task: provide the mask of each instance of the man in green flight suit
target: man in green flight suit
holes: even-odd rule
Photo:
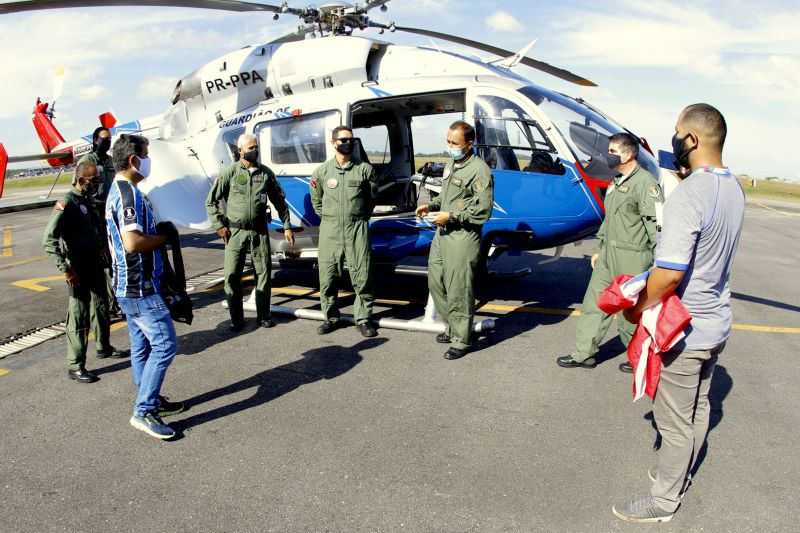
[[[613,317],[602,312],[597,306],[597,295],[611,284],[615,276],[625,274],[636,275],[652,268],[657,238],[656,203],[662,201],[662,194],[656,178],[637,164],[639,144],[637,139],[629,133],[619,133],[610,137],[608,161],[610,167],[620,173],[609,188],[605,198],[606,217],[597,233],[597,243],[591,258],[592,274],[583,300],[582,311],[577,324],[575,348],[571,354],[557,359],[557,365],[566,368],[594,368],[596,364],[595,355],[610,326]],[[627,348],[636,327],[620,316],[617,321],[620,339]],[[622,372],[633,372],[627,361],[619,365]]]
[[[110,321],[108,307],[108,294],[103,270],[108,266],[108,252],[104,226],[93,203],[92,197],[100,182],[97,166],[90,162],[78,163],[75,171],[76,181],[74,188],[56,203],[43,239],[43,248],[64,275],[70,293],[68,306],[67,327],[68,377],[82,383],[92,383],[100,378],[85,369],[91,309],[99,325],[95,340],[98,357],[125,357],[123,353],[115,350],[110,344]]]
[[[359,333],[365,337],[373,337],[377,334],[370,322],[374,299],[374,293],[371,264],[371,245],[369,235],[369,221],[378,198],[377,176],[372,166],[365,162],[352,159],[355,142],[351,127],[339,126],[333,129],[331,142],[336,152],[335,156],[319,167],[312,173],[310,185],[311,200],[315,212],[321,217],[318,254],[320,289],[320,303],[325,320],[318,328],[318,334],[328,334],[339,326],[340,314],[337,301],[338,287],[343,271],[343,263],[346,259],[355,294],[354,315]]]
[[[272,170],[259,163],[259,148],[257,138],[251,134],[242,134],[237,141],[240,160],[222,170],[210,191],[206,203],[207,211],[213,227],[225,243],[224,275],[225,279],[224,288],[231,319],[230,331],[239,332],[244,328],[243,301],[241,280],[247,252],[249,248],[255,274],[255,296],[257,321],[260,327],[270,328],[275,325],[270,313],[271,283],[271,255],[268,226],[271,220],[271,212],[268,201],[275,207],[282,222],[285,240],[293,245],[295,241],[290,222],[290,215],[283,190]],[[221,199],[226,201],[226,214],[222,213],[219,206]]]
[[[78,163],[88,162],[97,165],[100,181],[94,199],[101,220],[105,226],[104,212],[106,199],[110,188],[115,176],[115,171],[111,158],[108,153],[111,146],[111,137],[109,129],[102,126],[95,129],[92,136],[92,150],[81,158]],[[114,293],[111,269],[107,268],[105,272],[109,296],[110,316],[115,317],[122,317]],[[92,316],[92,331],[97,336],[99,326],[96,317]],[[74,176],[71,184],[75,185],[76,177]]]
[[[480,256],[482,226],[490,219],[493,207],[493,177],[490,169],[472,150],[476,133],[471,125],[458,120],[450,126],[447,137],[447,151],[453,161],[447,163],[443,176],[442,193],[428,204],[419,206],[416,211],[417,216],[427,216],[438,228],[432,243],[428,263],[428,285],[436,307],[446,326],[445,332],[436,336],[437,342],[452,344],[443,356],[449,360],[461,358],[468,352],[475,307],[474,282]]]

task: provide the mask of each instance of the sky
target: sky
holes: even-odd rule
[[[715,105],[727,119],[729,132],[723,161],[737,173],[800,180],[800,174],[793,162],[800,117],[800,2],[722,0],[685,2],[617,0],[603,2],[520,0],[505,1],[417,0],[391,0],[388,12],[370,11],[371,19],[452,34],[516,51],[535,38],[539,40],[527,56],[570,70],[599,84],[585,89],[521,65],[514,70],[535,84],[586,99],[658,149],[669,149],[677,116],[686,105],[700,101]],[[50,102],[56,67],[65,66],[64,91],[58,102],[56,126],[67,140],[90,133],[98,124],[97,115],[110,109],[122,122],[165,112],[177,80],[218,56],[250,44],[263,44],[296,28],[298,19],[285,16],[274,22],[270,13],[231,13],[201,9],[148,7],[144,8],[80,8],[0,15],[0,55],[3,59],[0,86],[0,140],[12,156],[42,152],[29,116],[37,96]],[[378,37],[395,44],[432,46],[429,38],[399,32]],[[497,57],[442,41],[432,42],[438,48],[490,60]],[[290,1],[292,7],[305,7],[306,3]],[[377,37],[375,29],[363,33]]]

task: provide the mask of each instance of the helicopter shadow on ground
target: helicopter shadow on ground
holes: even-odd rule
[[[266,370],[244,379],[198,395],[184,401],[190,413],[197,410],[201,405],[229,395],[252,389],[254,393],[246,399],[194,414],[186,418],[170,424],[177,431],[182,432],[190,428],[260,406],[291,392],[302,386],[325,380],[332,380],[348,372],[363,360],[362,352],[378,347],[388,341],[384,338],[363,339],[351,347],[332,345],[312,349],[305,352],[295,361]]]

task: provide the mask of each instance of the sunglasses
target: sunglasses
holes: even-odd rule
[[[345,138],[340,138],[334,139],[337,141],[342,144],[348,144],[353,142],[355,138],[349,137]]]

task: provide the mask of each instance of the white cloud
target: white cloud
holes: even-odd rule
[[[486,25],[491,29],[504,32],[519,32],[523,30],[523,26],[518,20],[508,13],[504,11],[498,11],[494,14],[486,19]]]
[[[107,88],[99,84],[92,84],[94,85],[85,86],[80,88],[77,93],[77,98],[82,101],[93,101],[105,93],[107,93]]]
[[[154,76],[141,82],[138,86],[137,97],[144,100],[151,99],[159,99],[165,101],[170,98],[173,90],[179,78],[176,76]]]

